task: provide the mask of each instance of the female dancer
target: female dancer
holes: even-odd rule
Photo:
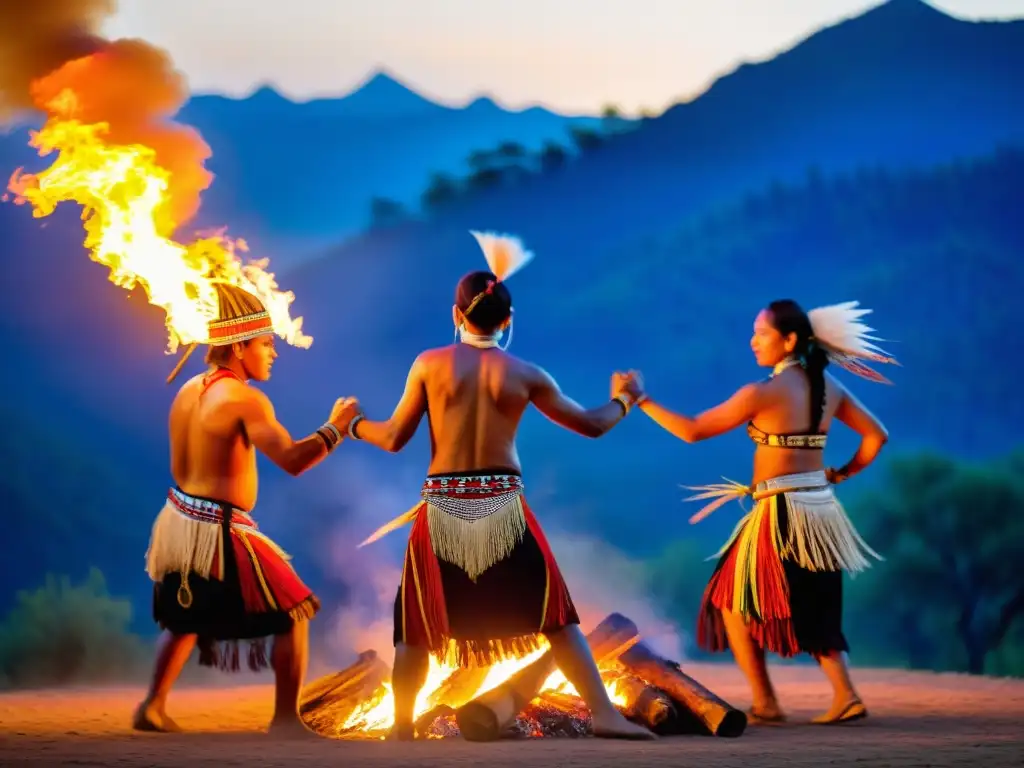
[[[862,362],[896,363],[872,342],[871,330],[858,319],[869,312],[855,301],[805,312],[793,300],[774,301],[756,316],[751,346],[758,364],[773,369],[769,379],[744,386],[727,401],[693,418],[676,414],[639,392],[641,409],[663,428],[687,443],[707,439],[744,425],[755,446],[753,485],[747,487],[734,482],[697,488],[695,499],[716,499],[690,519],[695,523],[731,499],[750,495],[755,503],[720,552],[718,564],[704,594],[698,624],[698,644],[714,653],[730,647],[753,692],[752,718],[768,723],[785,720],[766,669],[765,650],[787,657],[806,652],[816,659],[835,690],[831,708],[814,723],[831,724],[866,718],[867,711],[851,681],[846,662],[847,642],[842,630],[842,571],[857,572],[870,566],[865,554],[881,559],[858,535],[831,487],[864,469],[876,458],[888,438],[884,426],[843,385],[824,371],[830,361],[872,381],[890,382]],[[861,434],[861,444],[853,458],[839,469],[824,469],[822,453],[834,418]]]

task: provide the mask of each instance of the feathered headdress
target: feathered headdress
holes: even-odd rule
[[[487,232],[471,231],[483,251],[490,271],[496,275],[498,281],[505,281],[533,259],[535,254],[526,250],[519,238],[511,235],[504,235]]]
[[[224,346],[256,338],[274,331],[272,319],[259,297],[240,287],[225,283],[214,283],[218,304],[218,316],[207,323],[207,335],[206,344],[213,346]],[[198,345],[192,342],[187,348],[165,382],[169,385],[177,376]]]
[[[483,252],[490,271],[496,276],[496,280],[489,282],[486,288],[475,296],[464,311],[464,315],[468,316],[479,302],[493,291],[495,284],[506,280],[533,259],[534,254],[526,250],[519,238],[511,235],[501,235],[494,233],[486,233],[470,230],[471,234],[475,237]]]
[[[872,342],[884,340],[869,334],[875,330],[859,320],[873,310],[860,308],[857,300],[842,303],[814,309],[808,312],[815,342],[824,350],[832,362],[858,376],[880,383],[892,384],[886,377],[872,369],[862,361],[899,365],[898,361]]]

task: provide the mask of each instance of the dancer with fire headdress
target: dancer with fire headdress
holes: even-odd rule
[[[595,735],[616,738],[653,738],[651,731],[628,722],[612,704],[582,633],[573,600],[538,521],[526,500],[515,440],[521,418],[531,402],[547,418],[562,427],[593,439],[604,435],[626,416],[634,402],[626,391],[629,376],[613,375],[609,402],[587,410],[563,394],[553,377],[537,366],[507,354],[500,338],[512,329],[512,299],[506,280],[532,258],[516,238],[473,232],[487,259],[489,270],[468,273],[458,282],[452,314],[457,343],[421,353],[411,367],[403,394],[390,420],[370,421],[358,415],[349,425],[349,435],[391,452],[402,450],[427,414],[433,453],[419,504],[372,535],[364,545],[407,522],[413,523],[394,609],[394,663],[395,739],[414,739],[414,708],[418,692],[427,680],[429,654],[464,665],[488,665],[508,655],[522,655],[539,647],[542,635],[550,643],[555,661],[592,710]]]
[[[134,715],[134,728],[149,731],[181,730],[165,713],[166,697],[198,640],[201,665],[239,670],[239,640],[250,640],[249,665],[254,671],[266,667],[265,637],[275,636],[271,658],[276,680],[275,712],[269,728],[274,733],[307,733],[298,716],[298,698],[307,663],[308,622],[319,610],[319,600],[291,567],[288,556],[260,530],[251,514],[257,495],[256,449],[294,476],[319,463],[339,445],[358,407],[353,399],[338,399],[325,425],[297,442],[277,420],[270,399],[247,382],[268,380],[276,355],[271,318],[260,299],[235,285],[216,283],[219,316],[208,325],[208,370],[184,383],[171,405],[169,422],[171,467],[174,484],[153,526],[147,557],[147,572],[154,582],[153,615],[163,631],[150,690]]]
[[[896,363],[871,341],[879,341],[859,319],[870,311],[850,302],[804,312],[795,301],[781,300],[770,303],[755,319],[751,346],[758,364],[773,369],[769,379],[746,385],[725,402],[693,418],[676,414],[644,395],[638,378],[629,384],[643,411],[665,430],[688,443],[711,438],[744,424],[756,445],[752,486],[732,482],[696,488],[694,499],[715,499],[690,519],[695,523],[729,500],[751,496],[754,504],[720,552],[718,564],[704,594],[698,624],[698,642],[709,651],[731,649],[753,691],[752,718],[774,723],[785,719],[766,669],[765,650],[787,657],[803,652],[814,656],[834,688],[832,708],[813,722],[828,725],[865,718],[868,712],[851,681],[846,661],[848,645],[842,630],[842,571],[856,573],[870,566],[868,557],[881,558],[860,538],[831,487],[859,472],[873,462],[888,439],[885,428],[844,385],[824,371],[831,362],[872,381],[890,383],[864,362]],[[861,435],[861,444],[853,458],[839,469],[825,469],[822,454],[833,419],[842,422]]]

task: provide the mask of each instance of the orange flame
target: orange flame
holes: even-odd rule
[[[459,667],[439,663],[432,655],[427,679],[417,698],[413,717],[418,718],[442,703],[456,708],[497,687],[544,654],[547,649],[546,641],[542,641],[542,647],[525,656],[502,660],[489,667],[487,674],[476,690],[468,690],[457,700],[446,699],[442,702],[437,699],[440,687]],[[337,724],[337,733],[348,733],[359,732],[368,736],[378,736],[383,739],[394,723],[394,704],[393,691],[390,683],[384,683],[371,697],[359,705],[344,721]],[[539,693],[556,693],[574,696],[579,695],[575,688],[559,670],[554,670],[540,687]],[[615,678],[605,669],[601,669],[605,686],[613,703],[621,707],[627,704],[626,696],[618,690]]]
[[[162,53],[138,41],[116,41],[99,52],[68,62],[32,84],[33,99],[48,116],[43,128],[33,132],[30,144],[43,156],[58,154],[51,166],[37,174],[13,173],[8,186],[18,204],[31,204],[35,218],[50,216],[60,202],[73,201],[82,205],[86,247],[92,259],[110,268],[110,282],[130,290],[141,284],[151,304],[162,307],[169,336],[168,353],[175,352],[179,344],[203,343],[207,338],[206,323],[217,318],[218,305],[213,283],[228,282],[259,296],[268,311],[276,333],[290,344],[307,349],[313,340],[302,332],[302,318],[291,318],[292,293],[280,291],[266,259],[241,263],[238,253],[247,251],[246,243],[217,233],[183,245],[170,237],[179,224],[196,212],[199,191],[211,180],[201,163],[209,150],[195,132],[183,126],[158,122],[158,117],[174,111],[180,84],[166,74],[170,64]],[[115,84],[95,88],[96,83]]]

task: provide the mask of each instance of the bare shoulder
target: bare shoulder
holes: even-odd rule
[[[171,409],[172,411],[189,405],[194,402],[201,390],[203,374],[197,374],[186,381],[180,386],[172,402]]]
[[[731,398],[734,402],[741,401],[746,403],[753,407],[760,407],[771,401],[774,392],[778,391],[778,382],[772,379],[748,382],[741,385],[736,389]]]
[[[413,367],[420,365],[430,365],[441,360],[447,360],[451,355],[453,351],[453,346],[450,345],[442,347],[428,348],[420,353],[413,361]]]
[[[274,416],[274,409],[269,397],[261,390],[238,381],[230,380],[223,380],[215,384],[216,392],[211,389],[210,393],[213,397],[211,416],[216,414],[216,418],[226,417],[247,420],[270,418]]]
[[[507,353],[505,353],[508,364],[523,380],[532,385],[538,385],[542,384],[555,385],[554,377],[540,365],[523,359]]]
[[[433,370],[441,366],[445,366],[451,358],[453,351],[452,346],[442,347],[432,348],[422,351],[412,362],[409,373],[410,377],[420,376],[425,378]]]

